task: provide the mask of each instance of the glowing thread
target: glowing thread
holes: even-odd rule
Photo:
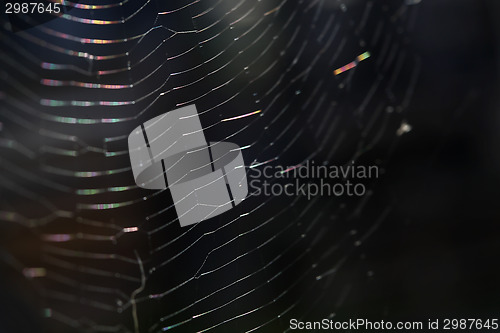
[[[253,115],[260,113],[263,110],[259,110],[249,113],[238,116],[233,117],[229,118],[228,118],[221,120],[223,122],[233,120],[239,119]]]
[[[337,69],[334,72],[333,71],[334,75],[338,75],[344,72],[356,67],[358,64],[360,62],[370,57],[371,56],[369,52],[364,52],[364,53],[360,55],[352,62],[344,66]]]

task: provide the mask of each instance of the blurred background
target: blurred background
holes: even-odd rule
[[[0,332],[212,332],[287,331],[291,317],[310,322],[321,318],[425,321],[436,318],[496,318],[500,309],[498,254],[500,181],[498,89],[500,30],[500,4],[493,0],[310,0],[99,1],[65,2],[59,14],[2,14],[0,32]],[[240,145],[247,167],[295,165],[308,161],[338,165],[378,165],[381,177],[367,181],[368,193],[362,197],[268,197],[252,194],[233,210],[185,229],[179,226],[169,190],[151,191],[136,187],[131,171],[127,143],[128,134],[145,121],[173,109],[195,103],[207,138],[212,141],[226,140]]]

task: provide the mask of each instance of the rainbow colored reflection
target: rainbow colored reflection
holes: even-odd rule
[[[368,52],[364,52],[364,53],[360,55],[352,62],[344,66],[337,69],[333,72],[334,75],[338,75],[344,72],[356,67],[358,64],[360,62],[370,57],[372,55]]]

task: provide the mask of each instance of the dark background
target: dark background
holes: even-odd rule
[[[379,239],[372,238],[366,250],[372,259],[376,274],[371,281],[359,290],[359,302],[364,304],[363,308],[377,317],[386,311],[393,316],[408,319],[417,317],[428,318],[455,318],[494,317],[499,310],[499,278],[498,257],[499,213],[497,201],[499,197],[498,130],[499,123],[498,108],[498,3],[474,1],[434,1],[424,3],[414,35],[415,44],[421,54],[425,68],[414,103],[419,106],[419,112],[410,116],[415,127],[423,130],[407,137],[399,148],[390,165],[393,177],[387,187],[387,194],[398,197],[397,208],[388,223],[384,223],[378,234]],[[353,303],[346,314],[356,310],[358,304]]]

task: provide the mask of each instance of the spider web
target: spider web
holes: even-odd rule
[[[352,162],[380,166],[382,173],[401,135],[411,129],[405,118],[420,72],[419,61],[408,45],[419,1],[227,1],[126,1],[65,3],[64,16],[15,34],[5,17],[1,29],[1,129],[0,133],[2,201],[0,218],[9,238],[1,254],[4,262],[30,282],[34,307],[44,317],[42,325],[52,331],[76,330],[98,332],[223,331],[240,332],[287,330],[289,318],[334,318],[354,285],[340,273],[351,261],[364,261],[363,244],[391,212],[392,203],[377,196],[377,180],[368,183],[369,192],[362,198],[330,197],[267,197],[250,193],[244,202],[223,215],[180,229],[169,190],[151,191],[138,188],[133,181],[126,140],[131,130],[157,115],[185,105],[196,104],[207,139],[234,142],[240,145],[248,170],[269,165],[295,165],[310,160],[340,165]],[[360,270],[355,275],[373,273]]]

